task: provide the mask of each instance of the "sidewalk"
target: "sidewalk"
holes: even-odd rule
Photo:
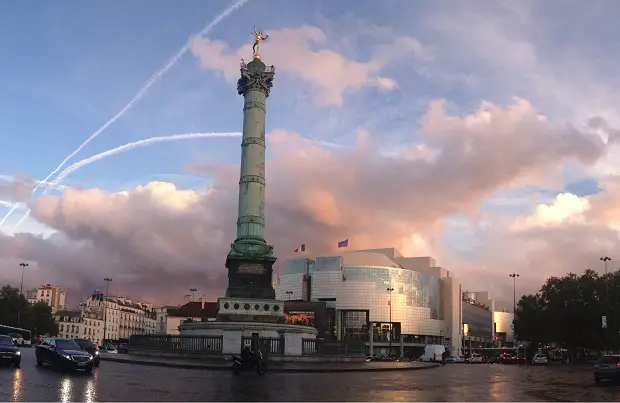
[[[268,367],[270,372],[290,373],[317,373],[340,372],[369,372],[392,371],[406,371],[428,369],[433,368],[438,366],[438,364],[415,362],[370,362],[348,363],[314,363],[310,362],[302,363],[268,361]],[[104,353],[100,356],[102,361],[107,361],[130,364],[155,366],[175,368],[207,370],[220,370],[231,371],[231,361],[211,360],[203,360],[199,361],[188,359],[158,358],[153,357],[133,356],[130,354],[108,354]]]

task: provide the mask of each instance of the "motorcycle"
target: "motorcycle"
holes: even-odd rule
[[[250,351],[246,348],[245,354],[240,357],[232,355],[233,360],[233,364],[232,369],[234,374],[237,375],[244,371],[250,371],[255,369],[259,375],[265,375],[267,371],[266,363],[260,350],[255,353]]]

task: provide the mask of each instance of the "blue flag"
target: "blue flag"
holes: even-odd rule
[[[345,239],[345,240],[338,242],[338,246],[339,248],[344,247],[348,247],[348,239]]]

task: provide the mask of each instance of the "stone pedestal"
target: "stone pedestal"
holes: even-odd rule
[[[218,298],[217,321],[230,322],[250,322],[273,323],[283,323],[285,320],[284,307],[284,302],[272,299],[233,298]]]

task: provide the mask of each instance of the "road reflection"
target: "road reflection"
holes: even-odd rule
[[[80,373],[64,374],[60,380],[58,401],[63,403],[67,402],[80,401],[87,403],[91,403],[97,401],[98,375],[84,375]]]
[[[21,369],[15,369],[13,374],[12,385],[12,401],[21,401],[22,399],[22,373]]]
[[[86,403],[91,403],[97,401],[97,390],[96,386],[98,382],[98,374],[88,378],[84,389],[83,400]]]
[[[71,392],[72,390],[72,380],[66,376],[62,378],[60,388],[60,398],[59,400],[64,403],[73,401],[72,400]]]

